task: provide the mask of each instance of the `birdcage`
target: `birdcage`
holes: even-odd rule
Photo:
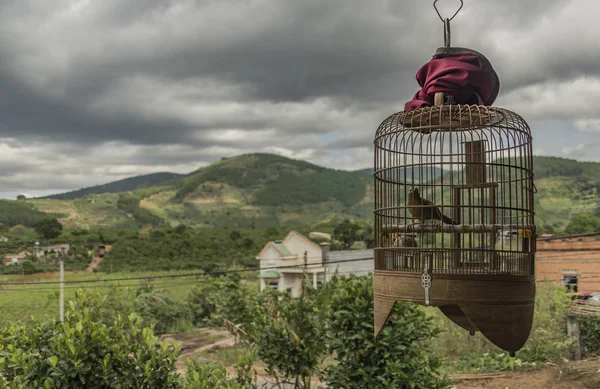
[[[527,123],[516,113],[503,109],[481,105],[442,105],[443,93],[436,95],[437,105],[403,111],[392,115],[383,121],[377,130],[375,138],[375,262],[374,266],[375,330],[377,335],[384,325],[396,301],[406,301],[437,307],[451,320],[472,334],[479,331],[496,345],[512,353],[521,348],[529,336],[533,318],[535,290],[534,271],[535,239],[531,133]]]

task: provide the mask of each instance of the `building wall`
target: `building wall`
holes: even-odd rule
[[[279,291],[286,291],[289,287],[291,290],[291,297],[299,297],[302,292],[302,274],[286,273],[285,276],[285,286],[280,286]]]
[[[320,263],[322,260],[322,252],[321,247],[301,237],[294,234],[290,234],[283,242],[283,243],[293,254],[297,254],[298,258],[295,263],[287,263],[290,264],[296,264],[300,265],[304,264],[304,252],[307,251],[307,263]]]
[[[374,260],[373,262],[374,252],[371,248],[367,250],[355,250],[333,251],[329,252],[326,268],[326,273],[325,278],[327,283],[336,273],[340,276],[344,276],[352,274],[359,276],[365,275],[371,273],[374,268]],[[369,258],[369,260],[337,263],[331,263],[333,262],[356,259],[360,259],[362,258]]]
[[[565,275],[576,275],[578,279],[578,292],[600,292],[600,234],[593,234],[591,235],[565,237],[561,238],[539,239],[537,242],[536,265],[536,278],[540,280],[546,279],[555,280],[560,283]],[[587,277],[598,277],[596,278],[585,278]]]
[[[269,246],[263,253],[260,262],[260,269],[266,268],[270,268],[274,267],[285,266],[295,264],[295,261],[291,260],[285,260],[280,258],[280,254],[278,250],[273,246]]]
[[[322,263],[322,252],[321,247],[294,234],[290,234],[283,242],[283,243],[293,255],[293,258],[283,259],[280,252],[274,246],[269,246],[262,254],[262,258],[260,261],[260,266],[261,270],[265,268],[281,267],[297,265],[303,265],[304,261],[303,257],[306,250],[307,252],[307,263]],[[288,269],[283,268],[277,270],[281,276],[278,282],[278,290],[283,292],[291,289],[291,293],[293,297],[297,297],[301,295],[302,287],[302,272],[297,269]],[[269,279],[261,279],[260,284],[261,291],[266,290]],[[312,274],[309,275],[312,280]]]
[[[289,264],[291,260],[281,260],[279,251],[274,247],[269,245],[265,250],[260,261],[260,266],[261,270],[264,268],[271,268],[281,266],[285,266]],[[278,290],[283,290],[292,285],[288,285],[288,281],[284,274],[283,275],[280,270],[281,277],[278,281]],[[261,279],[260,283],[261,291],[265,290],[270,279]]]

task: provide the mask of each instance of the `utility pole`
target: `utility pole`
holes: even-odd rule
[[[302,279],[303,297],[306,297],[306,286],[307,268],[307,251],[305,251],[303,256],[304,264],[304,273]]]
[[[305,251],[303,256],[304,266],[304,272],[307,272],[307,251]]]
[[[60,260],[60,287],[59,308],[59,317],[62,324],[64,321],[64,262],[62,257]]]

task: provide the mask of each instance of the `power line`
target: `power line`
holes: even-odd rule
[[[258,268],[223,270],[208,272],[199,272],[176,274],[149,275],[134,277],[126,277],[107,279],[96,279],[70,280],[64,281],[64,284],[79,284],[102,283],[115,283],[123,281],[135,281],[163,279],[215,276],[230,274],[234,274],[270,270],[304,268],[305,264],[294,264],[296,265],[277,266]],[[332,264],[354,262],[373,260],[373,257],[360,258],[314,263],[308,263],[306,266],[311,269],[317,267]],[[61,281],[40,281],[36,282],[0,282],[0,288],[5,285],[21,286],[36,285],[59,285]],[[21,290],[32,291],[36,288],[20,288],[18,289],[4,288],[0,290],[13,291],[23,291]],[[101,287],[131,287],[140,285],[138,284],[127,284],[123,285],[106,285]],[[547,282],[562,281],[562,279],[552,279],[536,280],[536,282]],[[583,276],[577,278],[579,279],[589,279],[600,278],[600,275],[596,276]],[[54,288],[39,288],[36,290],[54,290]],[[577,256],[577,254],[569,254],[561,257]],[[181,285],[186,283],[179,282],[173,285]],[[77,289],[77,287],[72,287],[68,289]],[[310,257],[314,259],[320,257]],[[165,283],[162,285],[169,285]]]
[[[304,268],[305,264],[298,264],[294,265],[279,266],[245,269],[223,270],[220,271],[188,273],[180,274],[156,275],[151,275],[135,277],[126,277],[110,279],[72,280],[64,281],[64,284],[93,283],[104,282],[132,281],[139,280],[194,277],[213,276],[240,273],[295,268]],[[366,258],[360,258],[344,260],[333,261],[314,263],[309,263],[305,265],[311,268],[324,266],[325,264],[329,264],[353,262],[369,260],[373,260],[373,257],[368,257]],[[53,285],[60,284],[60,281],[41,281],[39,282],[0,282],[0,286],[5,285]]]
[[[58,292],[57,287],[44,287],[38,288],[35,287],[31,288],[8,288],[0,289],[0,292],[6,291],[13,292],[25,292],[29,293],[32,292],[45,293]],[[165,288],[174,289],[177,287],[186,287],[190,285],[199,284],[199,279],[185,281],[153,283],[153,286],[160,288]],[[131,288],[140,287],[139,282],[134,284],[118,284],[100,285],[86,286],[85,289],[95,289],[118,288]],[[333,274],[335,275],[359,273],[364,274],[373,274],[372,270],[352,270],[348,271],[334,271]],[[536,279],[535,283],[554,282],[560,282],[564,279]],[[83,286],[69,286],[64,288],[71,291],[81,289]],[[579,280],[584,279],[590,279],[600,278],[600,276],[583,276],[578,278]]]
[[[58,289],[55,287],[24,287],[20,288],[0,288],[0,292],[6,291],[37,292],[44,292],[53,291],[58,292]],[[141,283],[121,284],[112,284],[85,286],[86,289],[93,289],[118,288],[139,287]],[[200,279],[194,279],[194,280],[171,282],[167,282],[155,283],[151,284],[158,287],[171,286],[175,287],[178,286],[186,286],[199,283]],[[65,286],[64,290],[77,290],[82,288],[82,286],[76,286]]]

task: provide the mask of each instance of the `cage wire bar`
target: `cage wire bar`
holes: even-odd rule
[[[426,305],[438,306],[450,319],[470,332],[480,331],[494,343],[512,353],[522,347],[529,334],[533,317],[535,236],[532,137],[527,123],[517,114],[507,110],[483,105],[441,105],[419,108],[392,114],[380,124],[374,140],[375,232],[374,290],[376,309],[375,326],[376,335],[381,330],[396,301],[410,301]]]

